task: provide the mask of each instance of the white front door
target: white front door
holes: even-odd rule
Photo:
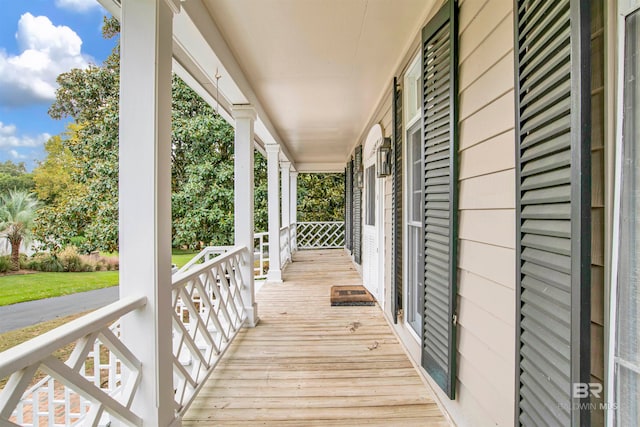
[[[364,178],[364,198],[363,202],[364,210],[363,243],[363,279],[364,285],[371,294],[377,299],[378,303],[382,305],[383,289],[383,282],[380,277],[382,272],[382,250],[379,249],[381,240],[380,236],[383,226],[382,216],[383,212],[382,207],[383,200],[381,180],[376,178],[374,159],[370,159],[365,165]]]

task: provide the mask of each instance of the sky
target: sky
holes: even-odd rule
[[[9,160],[24,163],[30,171],[47,156],[43,145],[51,136],[63,133],[69,120],[53,120],[47,113],[49,107],[55,99],[56,81],[57,76],[74,68],[85,68],[91,64],[101,65],[114,47],[114,40],[104,40],[101,33],[102,17],[108,14],[96,0],[0,0],[0,124],[0,163]]]

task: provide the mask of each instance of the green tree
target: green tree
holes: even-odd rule
[[[84,251],[99,249],[109,251],[117,250],[118,238],[118,111],[119,89],[119,48],[117,44],[113,51],[102,66],[80,70],[76,69],[58,76],[59,89],[49,112],[53,118],[71,118],[75,122],[57,139],[53,138],[46,146],[48,157],[35,172],[37,195],[47,204],[40,209],[36,233],[37,237],[52,249],[72,243]],[[175,245],[197,246],[201,242],[221,245],[231,243],[233,235],[233,128],[178,77],[174,75],[172,83],[172,181],[173,241]],[[266,227],[266,168],[264,160],[256,156],[256,178],[265,177],[257,183],[256,206],[260,216],[256,217],[256,227]],[[120,29],[116,19],[105,19],[103,30],[105,37],[115,37]]]
[[[58,86],[56,99],[49,109],[50,117],[57,119],[70,118],[74,121],[58,141],[53,141],[47,148],[49,156],[35,172],[38,177],[36,192],[47,204],[39,211],[35,235],[52,249],[72,243],[84,251],[98,250],[115,251],[118,246],[118,183],[119,49],[117,45],[101,66],[91,66],[86,69],[74,69],[57,77]],[[119,26],[115,18],[105,18],[103,34],[107,39],[117,35]],[[57,172],[67,181],[56,185],[51,179]]]
[[[23,241],[29,241],[38,203],[34,195],[25,191],[11,191],[0,198],[0,225],[1,235],[7,239],[11,247],[11,253],[12,267],[15,271],[19,269],[19,254],[20,246]]]
[[[81,185],[74,181],[73,177],[77,174],[78,168],[75,164],[75,159],[66,144],[60,136],[54,136],[46,142],[44,147],[47,154],[46,160],[40,163],[33,173],[33,179],[35,183],[35,191],[39,199],[45,203],[50,204],[54,203],[57,199],[65,197],[72,187],[78,187]],[[70,124],[66,136],[73,139],[76,127],[76,124]]]
[[[336,173],[321,174],[317,173],[302,173],[298,175],[298,212],[297,219],[302,222],[309,221],[344,221],[344,174]]]
[[[5,194],[12,190],[18,190],[31,191],[34,187],[33,175],[27,172],[24,162],[14,163],[10,160],[4,162],[0,162],[0,194]]]
[[[234,225],[234,129],[178,77],[174,76],[172,86],[172,191],[173,245],[178,246],[198,247],[202,244],[228,245],[233,243]],[[256,151],[254,168],[255,184],[255,230],[266,230],[266,160]]]

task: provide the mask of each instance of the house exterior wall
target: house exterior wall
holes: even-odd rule
[[[458,340],[458,399],[456,403],[472,425],[512,425],[514,419],[515,345],[515,205],[514,101],[513,2],[509,0],[493,0],[486,2],[467,0],[460,4],[459,21],[459,83],[460,129],[459,152],[459,206],[460,210],[459,239]]]
[[[493,0],[485,1],[468,0],[460,2],[459,17],[459,179],[459,255],[457,399],[449,400],[422,369],[423,374],[457,425],[512,425],[514,420],[515,344],[515,193],[513,38],[513,2],[509,0]],[[393,324],[393,310],[391,300],[393,255],[392,250],[392,180],[389,176],[384,182],[385,196],[385,285],[384,312],[416,365],[420,366],[421,346],[401,315],[397,324]],[[371,119],[370,124],[381,123],[386,137],[392,137],[392,97],[390,84],[389,89]],[[401,77],[415,55],[420,42],[419,34],[396,74]]]
[[[459,99],[459,144],[458,148],[459,184],[457,367],[456,399],[450,400],[421,368],[423,375],[457,425],[487,426],[512,426],[515,418],[516,331],[516,210],[514,56],[514,31],[513,0],[459,0]],[[388,177],[384,179],[385,207],[384,225],[385,281],[384,312],[417,367],[421,365],[421,344],[401,314],[394,325],[392,300],[393,274],[393,179]],[[595,215],[597,226],[603,230],[595,233],[593,258],[595,271],[606,268],[607,233],[610,228],[610,209],[602,206],[609,200],[610,176],[610,160],[595,157],[600,168],[596,174],[594,196],[598,211]],[[606,274],[600,273],[593,289],[592,334],[592,380],[602,382],[604,334],[603,329],[608,283],[601,283]],[[386,137],[391,137],[393,126],[391,81],[389,87],[370,120],[370,125],[381,123]],[[395,73],[400,82],[420,47],[420,34],[416,34],[414,42],[406,52]],[[609,123],[603,131],[600,119],[600,139],[611,140]],[[608,98],[603,115],[610,121],[612,102]],[[601,425],[601,413],[593,418],[594,425]],[[605,151],[611,152],[611,144],[604,141]],[[440,3],[432,10],[431,17],[439,9]],[[607,64],[613,59],[608,53]],[[602,151],[600,145],[593,150]]]

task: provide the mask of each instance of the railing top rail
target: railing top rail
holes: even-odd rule
[[[259,233],[254,233],[254,238],[257,238],[261,236],[268,236],[268,232],[261,232]]]
[[[172,289],[176,289],[192,279],[195,278],[203,272],[209,269],[212,265],[221,263],[232,258],[238,254],[247,250],[246,246],[234,247],[229,251],[201,264],[199,264],[195,267],[185,271],[175,273],[172,277]]]
[[[297,223],[298,225],[305,224],[342,224],[345,222],[343,221],[302,221],[304,222],[298,221]]]
[[[284,226],[280,228],[281,233],[282,232],[287,230],[288,228],[289,230],[289,226]]]
[[[204,248],[195,256],[175,273],[180,273],[188,270],[194,265],[202,258],[206,255],[211,252],[224,252],[229,250],[233,248],[233,246],[208,246]]]
[[[6,377],[38,362],[60,348],[72,343],[89,334],[100,330],[110,323],[117,320],[124,315],[147,304],[147,297],[141,296],[139,297],[126,297],[63,325],[25,342],[0,353],[0,378]]]

